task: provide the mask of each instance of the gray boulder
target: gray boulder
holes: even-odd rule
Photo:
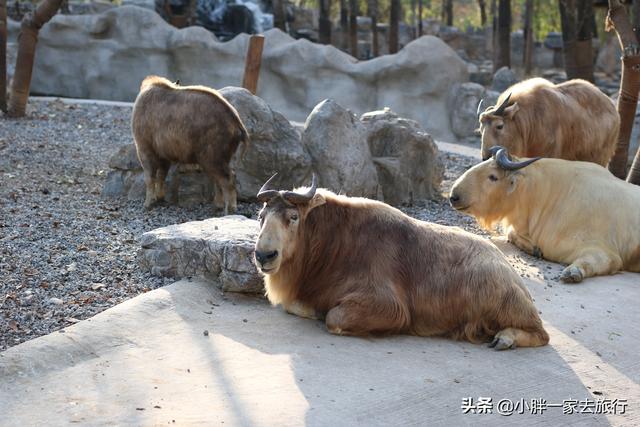
[[[299,133],[283,115],[271,109],[267,103],[260,98],[251,94],[248,90],[236,87],[226,87],[219,91],[237,110],[250,135],[250,143],[243,159],[236,157],[237,190],[239,198],[243,200],[254,200],[257,193],[265,181],[278,171],[278,177],[275,184],[278,188],[288,189],[307,184],[311,177],[311,157],[301,142],[301,137]]]
[[[413,204],[414,201],[432,198],[438,193],[440,184],[443,178],[443,165],[438,156],[438,149],[432,137],[421,128],[417,122],[400,117],[389,109],[366,113],[360,119],[365,126],[368,144],[377,170],[378,179],[385,202],[394,205],[402,205]]]
[[[513,70],[507,67],[503,67],[496,71],[494,75],[492,84],[491,89],[500,93],[504,91],[512,85],[518,82],[518,78]]]
[[[489,106],[494,105],[500,93],[489,90],[482,86],[476,83],[464,83],[459,85],[454,86],[450,95],[449,106],[451,125],[453,131],[456,136],[462,140],[468,142],[475,142],[479,141],[479,137],[476,131],[479,126],[477,111],[480,100],[483,100],[482,110]]]
[[[160,228],[143,234],[140,240],[141,249],[138,254],[139,263],[142,269],[156,276],[177,278],[194,277],[201,277],[212,280],[219,279],[223,290],[247,293],[263,293],[263,281],[252,261],[254,246],[259,230],[258,222],[242,216],[227,216],[220,218],[214,218],[202,221],[196,221]]]
[[[332,100],[325,100],[316,106],[307,119],[302,136],[302,141],[311,156],[314,169],[318,176],[320,186],[327,188],[337,193],[342,193],[352,196],[362,196],[372,198],[379,198],[377,173],[369,149],[366,137],[365,128],[353,113]]]

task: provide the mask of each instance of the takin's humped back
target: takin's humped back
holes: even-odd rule
[[[592,84],[584,80],[576,79],[556,85],[542,78],[533,78],[516,84],[505,91],[499,98],[496,105],[489,107],[479,115],[482,144],[481,148],[483,161],[490,157],[489,150],[495,146],[503,146],[513,155],[520,157],[545,157],[587,161],[606,166],[614,153],[618,137],[620,119],[613,101]]]
[[[172,163],[199,164],[215,185],[215,196],[214,203],[217,208],[223,208],[225,214],[236,209],[237,199],[235,184],[235,174],[230,164],[232,158],[239,144],[244,144],[245,150],[249,140],[248,133],[237,111],[216,90],[202,86],[179,86],[162,77],[148,76],[142,83],[140,92],[135,101],[132,118],[132,129],[139,159],[143,167],[146,187],[145,209],[151,208],[165,197],[164,183],[168,170]]]
[[[272,304],[281,304],[285,310],[301,316],[323,318],[330,333],[356,335],[404,333],[425,336],[441,336],[468,340],[475,343],[486,341],[498,349],[545,345],[549,339],[530,296],[521,279],[497,248],[486,240],[459,229],[419,221],[386,204],[368,199],[339,196],[322,189],[316,190],[315,177],[312,187],[301,192],[268,190],[269,180],[257,196],[265,204],[260,213],[261,229],[255,248],[255,263],[265,275],[266,293]]]

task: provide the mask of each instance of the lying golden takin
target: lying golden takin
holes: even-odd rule
[[[423,336],[441,336],[468,340],[475,343],[486,341],[499,350],[511,348],[546,345],[549,339],[523,281],[493,244],[460,229],[419,221],[386,204],[368,199],[340,196],[317,187],[315,177],[311,188],[294,192],[268,189],[272,180],[266,181],[257,198],[265,203],[260,215],[261,230],[255,246],[255,263],[265,275],[266,294],[273,305],[280,304],[289,312],[305,317],[324,319],[330,333],[345,335],[394,334],[413,334]]]

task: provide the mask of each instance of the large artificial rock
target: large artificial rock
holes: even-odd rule
[[[313,166],[318,176],[320,186],[327,188],[337,193],[342,193],[352,196],[362,196],[372,198],[379,198],[377,173],[368,146],[364,127],[352,112],[344,108],[333,100],[325,100],[316,106],[307,119],[302,136],[302,141],[312,157]]]
[[[223,290],[247,293],[263,293],[263,280],[252,261],[255,242],[259,231],[259,222],[240,216],[227,216],[200,221],[196,221],[160,228],[143,234],[140,240],[141,248],[137,257],[142,269],[156,276],[177,278],[194,277],[201,277],[212,280],[219,279]]]
[[[483,85],[469,82],[454,86],[451,93],[449,102],[451,126],[455,135],[462,140],[467,141],[478,141],[477,130],[479,126],[478,117],[478,106],[481,100],[483,101],[482,110],[489,106],[494,105],[500,93],[485,89]]]
[[[265,102],[245,89],[228,86],[220,91],[223,95],[238,111],[250,135],[250,142],[242,158],[243,147],[239,147],[238,152],[234,158],[236,174],[236,186],[239,200],[252,201],[263,183],[275,173],[279,172],[276,184],[281,188],[290,189],[307,183],[311,176],[311,158],[301,143],[300,134],[285,118],[282,114],[272,110]],[[129,200],[137,200],[144,199],[145,192],[143,172],[133,143],[120,148],[109,161],[110,168],[102,194],[105,197],[125,197]],[[213,195],[213,186],[209,178],[198,165],[181,165],[171,169],[166,182],[166,198],[169,202],[183,206],[188,206],[211,202]]]
[[[133,101],[143,78],[150,74],[161,75],[173,80],[179,79],[184,84],[202,84],[216,88],[241,85],[249,34],[242,34],[227,42],[219,42],[213,34],[201,27],[175,28],[165,22],[153,11],[133,6],[122,6],[97,15],[56,15],[40,30],[31,87],[32,93],[70,97]],[[361,113],[388,106],[402,116],[418,121],[428,132],[438,139],[453,140],[446,109],[447,95],[451,86],[468,80],[466,65],[448,45],[436,37],[424,36],[409,43],[400,52],[366,61],[359,61],[332,46],[315,44],[307,40],[295,40],[277,29],[265,31],[265,42],[257,94],[270,105],[291,120],[303,121],[316,104],[327,97],[356,112]]]
[[[300,134],[282,114],[272,110],[266,102],[258,97],[253,95],[246,89],[234,87],[227,87],[220,90],[221,94],[236,108],[250,136],[250,142],[244,158],[236,157],[236,166],[237,188],[239,198],[245,200],[253,200],[261,186],[277,171],[278,175],[275,185],[279,188],[290,189],[305,184],[311,177],[311,157],[301,142]]]
[[[518,78],[513,70],[505,66],[496,71],[494,75],[492,84],[491,89],[498,92],[503,92],[512,85],[518,82]]]
[[[431,136],[422,130],[418,123],[409,119],[402,118],[388,109],[364,114],[361,118],[366,130],[368,144],[377,170],[378,180],[385,202],[394,205],[400,205],[413,204],[414,201],[432,198],[438,193],[444,170],[442,162],[438,157],[438,149]]]

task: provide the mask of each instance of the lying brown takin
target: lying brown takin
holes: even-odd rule
[[[215,185],[215,208],[223,208],[225,214],[236,209],[237,199],[235,184],[235,174],[231,167],[230,162],[239,144],[244,144],[245,150],[249,140],[248,133],[236,110],[216,90],[202,86],[179,86],[162,77],[150,76],[143,80],[139,94],[136,99],[132,117],[132,129],[138,156],[144,170],[146,189],[145,208],[149,209],[164,199],[165,193],[164,186],[167,173],[172,163],[198,163]]]
[[[509,241],[530,254],[569,265],[561,274],[561,280],[568,282],[579,282],[590,276],[612,274],[620,270],[640,272],[640,188],[615,177],[605,168],[592,163],[540,158],[526,159],[511,158],[503,147],[492,147],[494,157],[471,168],[456,181],[451,191],[450,201],[455,208],[475,217],[482,226],[489,229],[500,222]]]
[[[482,157],[484,161],[490,157],[489,150],[494,146],[503,146],[513,155],[521,157],[545,157],[587,161],[606,166],[614,153],[617,142],[620,123],[620,119],[613,101],[592,84],[584,80],[576,79],[555,85],[543,78],[533,78],[516,84],[505,91],[499,98],[496,105],[489,107],[479,115],[480,129],[482,136]]]
[[[280,304],[289,312],[303,317],[324,318],[329,332],[342,335],[399,334],[413,334],[423,336],[442,336],[478,342],[491,342],[490,346],[499,349],[546,345],[549,339],[530,296],[522,281],[497,248],[485,240],[462,230],[416,220],[383,203],[362,198],[350,198],[317,188],[315,176],[311,188],[294,191],[279,191],[268,189],[273,179],[266,182],[257,197],[265,203],[260,215],[261,230],[255,247],[255,263],[265,275],[266,293],[272,305]]]

